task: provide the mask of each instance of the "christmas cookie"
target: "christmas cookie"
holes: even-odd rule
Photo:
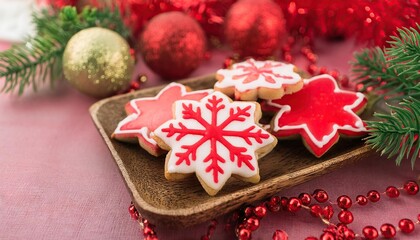
[[[315,156],[320,157],[330,149],[339,139],[339,135],[350,136],[361,136],[366,134],[365,124],[357,114],[361,112],[366,107],[367,100],[363,94],[339,89],[335,80],[329,75],[320,75],[304,81],[304,88],[298,92],[279,99],[268,101],[268,105],[280,109],[272,121],[271,129],[273,134],[279,138],[288,138],[299,135],[302,137],[304,143],[307,147]]]
[[[295,72],[296,68],[294,65],[273,61],[255,61],[254,59],[250,59],[244,62],[234,64],[228,69],[221,69],[217,71],[216,76],[217,81],[214,86],[214,89],[222,92],[229,96],[233,96],[238,100],[256,100],[259,98],[268,100],[281,98],[285,94],[289,94],[298,91],[302,88],[303,84],[302,78]]]
[[[151,154],[157,156],[163,153],[155,141],[150,136],[151,132],[168,120],[172,119],[172,106],[175,101],[180,99],[191,100],[199,100],[211,93],[214,90],[205,90],[188,92],[189,88],[181,84],[176,83],[172,83],[163,89],[154,97],[150,97],[140,98],[132,100],[125,105],[125,110],[128,116],[120,122],[112,135],[112,137],[118,140],[129,142],[138,142],[142,148],[143,148]]]
[[[170,150],[166,158],[165,169],[165,177],[169,180],[175,180],[183,178],[191,174],[195,173],[201,184],[209,195],[215,195],[232,175],[244,181],[256,183],[260,180],[257,160],[272,150],[277,142],[276,138],[260,127],[257,123],[261,116],[259,104],[255,102],[232,102],[230,98],[218,91],[198,101],[179,100],[174,103],[174,119],[163,124],[153,132],[154,138],[163,149]]]

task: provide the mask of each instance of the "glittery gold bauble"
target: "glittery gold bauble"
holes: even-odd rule
[[[75,88],[88,95],[100,98],[109,96],[128,87],[134,67],[134,61],[130,54],[130,48],[126,41],[118,34],[110,30],[102,28],[95,27],[80,31],[71,38],[66,47],[63,57],[63,64],[64,76]]]

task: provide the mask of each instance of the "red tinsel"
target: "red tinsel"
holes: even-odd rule
[[[206,0],[202,1],[190,0],[171,0],[172,4],[177,7],[184,11],[199,22],[203,29],[209,37],[215,37],[223,40],[223,25],[225,16],[227,12],[231,6],[236,0]]]
[[[324,0],[275,0],[283,9],[285,16],[289,33],[296,34],[307,37],[312,40],[316,37],[325,37],[329,38],[342,37],[355,37],[360,42],[383,46],[388,39],[387,36],[393,35],[398,27],[410,27],[415,26],[416,22],[420,22],[420,5],[418,0],[360,0],[346,1]]]
[[[167,0],[116,0],[116,6],[120,8],[122,16],[124,17],[125,21],[132,29],[134,38],[137,39],[143,28],[148,21],[155,16],[161,13],[171,11],[181,11],[181,8],[176,7]]]
[[[325,0],[274,0],[283,10],[285,16],[287,28],[290,34],[306,37],[306,40],[311,41],[318,37],[334,38],[339,37],[345,38],[354,37],[360,42],[382,46],[390,39],[386,37],[392,35],[398,27],[414,27],[416,23],[420,21],[420,0],[359,0],[347,1]],[[187,0],[116,0],[116,4],[121,10],[128,24],[133,28],[134,36],[137,37],[146,22],[159,13],[170,11],[184,11],[199,22],[208,36],[223,37],[223,25],[227,11],[236,0],[203,0],[199,1]],[[87,0],[46,0],[50,4],[59,7],[66,5],[76,5]],[[106,2],[99,0],[94,0],[98,2]]]

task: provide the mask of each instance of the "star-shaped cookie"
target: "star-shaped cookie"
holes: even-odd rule
[[[171,83],[163,89],[154,97],[148,97],[133,99],[125,105],[125,110],[128,116],[119,123],[112,135],[112,137],[118,140],[129,142],[139,142],[140,146],[154,156],[159,156],[164,152],[150,136],[151,132],[153,131],[166,121],[172,119],[172,111],[173,103],[177,100],[199,100],[213,92],[213,90],[205,90],[189,92],[189,88],[179,83]]]
[[[296,68],[294,65],[275,61],[255,61],[253,58],[246,61],[234,64],[228,69],[221,69],[217,71],[216,76],[217,81],[214,86],[214,89],[222,92],[229,96],[233,96],[237,100],[256,100],[259,98],[268,100],[281,98],[285,94],[289,94],[298,91],[302,88],[302,78],[295,72]]]
[[[274,117],[271,124],[272,133],[279,138],[288,138],[300,135],[304,143],[307,147],[315,156],[320,157],[328,151],[339,139],[340,135],[349,136],[361,136],[366,134],[365,124],[357,114],[363,111],[368,101],[363,94],[339,89],[335,79],[330,76],[325,74],[304,80],[304,86],[299,92],[289,95],[287,95],[280,99],[268,101],[268,105],[280,109]]]
[[[219,92],[215,92],[199,101],[181,100],[175,102],[174,113],[174,119],[165,123],[154,131],[153,136],[161,147],[170,151],[166,157],[165,170],[165,177],[170,180],[180,179],[194,172],[201,184],[209,195],[215,195],[232,175],[236,176],[242,180],[255,183],[260,180],[257,160],[272,150],[277,143],[277,139],[265,130],[257,123],[261,116],[259,104],[255,102],[233,102],[225,95]]]

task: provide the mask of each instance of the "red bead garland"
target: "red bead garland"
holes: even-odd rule
[[[327,202],[329,197],[326,191],[321,189],[316,189],[312,196],[306,193],[302,193],[297,197],[292,197],[288,198],[284,197],[274,196],[255,207],[249,205],[240,210],[233,213],[225,227],[226,231],[230,229],[234,226],[236,237],[241,240],[248,240],[252,238],[252,232],[258,230],[261,224],[261,220],[266,216],[267,210],[271,212],[277,212],[282,209],[291,213],[295,213],[302,209],[308,210],[310,214],[314,217],[320,218],[327,226],[323,231],[319,238],[312,236],[305,238],[305,240],[352,240],[361,237],[368,240],[377,239],[380,235],[385,238],[394,238],[398,232],[409,234],[415,230],[415,225],[420,223],[420,214],[418,214],[416,222],[407,218],[401,219],[396,227],[390,223],[385,223],[380,226],[379,230],[373,226],[365,226],[362,230],[362,234],[357,234],[347,226],[354,221],[354,217],[351,211],[349,210],[352,206],[352,201],[350,197],[346,195],[339,196],[337,199],[337,205],[341,210],[337,216],[340,223],[336,225],[330,222],[330,220],[334,214],[334,210],[331,204],[324,206],[317,204],[310,205],[312,198],[321,203]],[[148,240],[158,240],[155,230],[155,226],[151,224],[139,214],[132,203],[129,208],[129,213],[134,220],[138,221],[143,230],[144,237]],[[383,194],[391,198],[398,198],[400,194],[399,189],[404,189],[408,195],[416,195],[419,191],[419,185],[414,181],[408,181],[400,188],[389,186]],[[381,200],[381,193],[375,190],[370,190],[366,196],[358,195],[354,201],[361,206],[367,205],[368,201],[377,202]],[[200,240],[209,240],[215,229],[217,224],[217,220],[212,220],[207,232]],[[282,230],[276,230],[271,238],[274,240],[288,240],[288,234]]]

